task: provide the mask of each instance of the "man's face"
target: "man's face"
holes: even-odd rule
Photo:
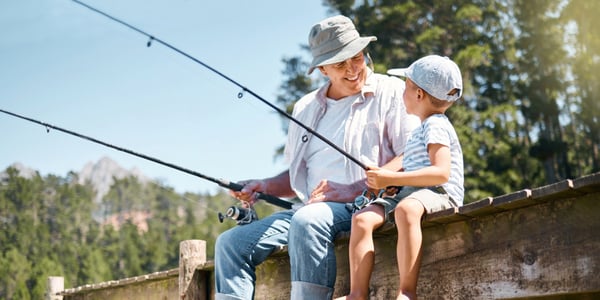
[[[353,57],[344,61],[337,63],[319,67],[319,68],[323,75],[328,77],[331,83],[330,87],[327,94],[328,97],[334,99],[340,99],[360,92],[366,80],[367,72],[363,53],[361,52]]]

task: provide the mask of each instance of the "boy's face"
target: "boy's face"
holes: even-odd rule
[[[403,99],[406,109],[407,113],[411,114],[415,114],[416,112],[417,100],[420,93],[420,97],[423,97],[423,93],[419,91],[420,89],[418,86],[413,83],[410,79],[406,78],[405,85],[405,87],[403,95]]]

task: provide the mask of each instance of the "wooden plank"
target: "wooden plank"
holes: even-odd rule
[[[575,196],[582,195],[582,192],[575,190],[574,189],[573,181],[568,179],[556,183],[537,188],[531,189],[531,198],[538,202],[561,198],[573,197]]]
[[[74,288],[65,289],[59,294],[65,296],[72,294],[76,294],[84,292],[91,292],[93,291],[126,286],[134,284],[143,284],[150,283],[154,281],[168,281],[173,280],[173,278],[177,279],[179,271],[179,269],[170,269],[172,270],[167,270],[139,276],[126,278],[98,283],[88,284]]]
[[[459,208],[459,214],[464,215],[470,217],[475,217],[484,215],[488,215],[492,213],[497,213],[503,211],[503,209],[496,207],[492,205],[493,201],[493,197],[487,197],[487,198],[474,202],[465,205]]]
[[[531,190],[527,189],[518,191],[493,198],[492,206],[505,210],[509,210],[529,206],[535,204],[535,201],[531,199]]]
[[[429,214],[427,214],[425,218],[425,222],[430,222],[436,224],[446,224],[459,221],[465,220],[469,218],[468,216],[458,214],[460,208],[456,207],[452,207],[447,209]],[[425,227],[427,226],[422,226]]]
[[[166,278],[162,280],[144,280],[141,276],[119,280],[119,284],[102,284],[106,287],[102,288],[98,285],[91,285],[88,287],[85,286],[77,288],[72,292],[63,294],[63,300],[110,300],[133,299],[164,300],[162,299],[179,299],[178,269],[173,277]]]
[[[573,181],[573,188],[581,192],[589,193],[596,192],[600,191],[600,172],[593,174],[575,179]]]
[[[259,266],[256,271],[256,277],[255,299],[275,300],[280,299],[289,299],[291,289],[290,274],[289,257],[287,256],[279,256],[270,258]]]

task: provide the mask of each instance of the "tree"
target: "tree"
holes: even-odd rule
[[[465,158],[467,203],[492,194],[504,193],[521,184],[511,151],[515,151],[517,142],[510,130],[514,130],[517,121],[516,110],[511,107],[510,94],[501,89],[509,80],[507,69],[511,67],[512,31],[503,28],[503,22],[508,10],[506,6],[494,1],[427,1],[423,2],[403,1],[326,1],[332,12],[344,14],[353,20],[361,34],[378,36],[378,40],[370,44],[368,49],[374,62],[375,71],[383,73],[389,68],[407,66],[413,61],[424,55],[435,53],[451,57],[460,65],[465,79],[465,101],[455,104],[448,114],[452,120],[462,141]],[[288,79],[282,87],[282,91],[297,82],[302,83],[294,88],[292,95],[298,95],[300,90],[314,86],[294,78],[305,71],[305,65],[295,60],[288,62],[285,73]],[[296,99],[280,97],[285,106],[290,107]]]
[[[526,127],[534,143],[530,149],[529,153],[543,164],[545,177],[547,184],[573,176],[568,165],[567,148],[563,138],[563,129],[560,122],[561,109],[559,105],[560,99],[565,97],[566,84],[563,79],[566,75],[566,52],[563,47],[564,27],[559,18],[559,5],[562,0],[538,0],[530,1],[516,0],[514,6],[515,16],[517,21],[516,25],[520,33],[516,41],[519,70],[516,95],[520,100],[520,109],[526,123]]]
[[[407,66],[413,61],[425,55],[434,53],[451,57],[461,68],[464,86],[463,101],[456,103],[447,113],[454,125],[461,140],[465,163],[465,203],[489,196],[500,195],[524,188],[530,188],[566,178],[572,178],[599,171],[600,127],[598,117],[599,103],[595,101],[599,84],[597,68],[600,62],[599,29],[595,15],[600,10],[597,3],[581,0],[541,0],[537,1],[515,0],[363,1],[329,0],[324,2],[331,14],[342,14],[351,18],[362,35],[375,35],[379,39],[368,47],[376,71],[382,73],[390,68]],[[302,77],[307,65],[297,56],[294,60],[286,60],[280,103],[289,109],[299,97],[315,87],[311,78]],[[575,46],[564,41],[576,41]],[[576,79],[570,83],[569,77]]]
[[[600,75],[598,71],[600,67],[600,21],[597,16],[600,11],[600,5],[597,1],[571,0],[566,5],[560,18],[572,29],[568,31],[566,41],[568,48],[569,58],[572,68],[573,84],[568,88],[565,107],[570,122],[568,138],[571,138],[569,142],[569,160],[578,174],[586,174],[600,170],[600,101]]]
[[[36,262],[32,264],[31,273],[32,274],[28,274],[29,279],[28,282],[29,289],[29,293],[32,299],[43,299],[46,291],[47,280],[49,276],[55,276],[64,274],[62,266],[53,258],[48,256],[44,256],[39,258]]]
[[[30,278],[31,268],[31,264],[25,255],[17,248],[10,248],[0,256],[0,269],[3,270],[0,274],[0,298],[7,299],[31,299],[27,283]]]

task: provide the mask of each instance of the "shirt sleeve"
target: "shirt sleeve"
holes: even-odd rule
[[[299,128],[294,122],[289,122],[288,128],[288,132],[283,154],[284,154],[284,161],[289,164],[291,163],[295,156],[294,149],[296,149],[299,132]],[[297,108],[295,106],[291,116],[295,116]]]
[[[441,115],[436,115],[438,116],[429,117],[424,125],[424,134],[426,145],[433,144],[440,144],[445,146],[450,147],[451,143],[451,139],[448,130],[448,123],[445,118]]]

